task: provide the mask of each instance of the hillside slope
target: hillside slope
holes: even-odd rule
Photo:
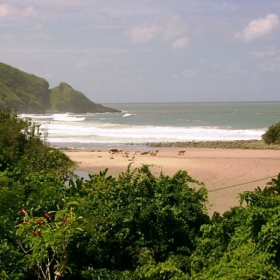
[[[49,83],[44,79],[17,69],[9,65],[0,62],[0,108],[4,108],[8,107],[14,110],[18,113],[34,113],[57,112],[89,113],[119,112],[119,110],[114,109],[102,106],[101,104],[97,104],[90,100],[82,93],[73,89],[72,87],[65,83],[62,83],[53,89],[49,89]]]
[[[91,101],[82,93],[74,89],[69,85],[67,83],[61,82],[60,85],[50,90],[50,95],[49,93],[50,101],[51,106],[49,110],[52,111],[64,112],[81,113],[93,112],[97,113],[112,112],[117,112],[117,110],[111,108],[105,107],[101,104],[97,104]]]
[[[44,112],[46,107],[49,107],[49,84],[45,79],[34,76],[36,75],[29,74],[5,64],[0,63],[0,108],[9,107],[15,109],[19,112],[23,112],[36,113]]]

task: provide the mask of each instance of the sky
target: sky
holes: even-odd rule
[[[95,0],[0,0],[0,61],[27,72],[46,79],[51,88],[58,86],[60,82],[65,82],[97,103],[174,102],[218,102],[251,101],[280,101],[280,0]]]

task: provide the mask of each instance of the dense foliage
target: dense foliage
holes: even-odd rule
[[[270,126],[268,129],[262,136],[263,141],[267,144],[280,144],[280,122]]]
[[[268,183],[266,188],[240,194],[241,205],[223,214],[215,213],[211,219],[207,214],[207,193],[204,185],[190,177],[186,171],[178,171],[173,177],[161,174],[157,177],[152,174],[147,166],[132,170],[128,167],[127,171],[115,178],[107,175],[107,169],[86,179],[74,175],[71,171],[75,166],[63,153],[45,145],[41,139],[40,127],[27,120],[22,120],[8,110],[0,112],[0,230],[0,279],[168,279],[279,279],[280,253],[280,175]]]

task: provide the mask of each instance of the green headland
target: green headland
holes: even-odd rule
[[[62,82],[56,87],[50,90],[48,81],[43,78],[25,72],[6,64],[0,62],[0,108],[10,108],[14,110],[18,113],[42,113],[51,112],[62,113],[66,112],[77,113],[93,113],[120,112],[118,110],[104,106],[100,104],[97,104],[86,97],[83,93],[76,90],[66,83]]]

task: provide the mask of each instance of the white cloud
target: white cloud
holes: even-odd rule
[[[273,46],[271,47],[269,47],[263,50],[258,50],[250,52],[250,55],[257,58],[272,58],[280,55],[280,50]]]
[[[131,30],[130,34],[131,38],[134,43],[146,43],[154,40],[161,41],[171,41],[173,51],[174,50],[186,49],[189,45],[188,32],[188,28],[186,24],[180,17],[176,16],[171,17],[167,18],[154,23],[138,26]]]
[[[189,39],[186,37],[182,37],[184,38],[180,38],[175,41],[172,45],[172,49],[175,51],[185,49],[189,47]]]
[[[133,42],[138,43],[147,42],[155,39],[167,41],[186,34],[187,32],[187,28],[186,24],[181,18],[177,16],[173,16],[155,23],[147,24],[135,27],[135,28],[131,30],[130,34],[133,41]]]
[[[256,39],[258,39],[268,35],[272,33],[279,24],[279,20],[278,15],[274,14],[269,14],[264,18],[259,18],[250,22],[248,26],[243,29],[242,33],[237,33],[234,37],[239,38],[245,40],[246,42],[250,42]]]
[[[201,70],[197,68],[193,68],[191,69],[184,69],[182,73],[182,77],[185,78],[191,79],[196,77],[200,75],[201,74]]]
[[[157,26],[155,25],[151,25],[153,26],[143,26],[136,28],[132,31],[131,35],[133,42],[137,43],[141,43],[150,41],[154,39],[158,33],[159,31]]]
[[[11,6],[6,4],[2,4],[1,6],[0,4],[0,18],[3,17],[7,16],[11,10]]]
[[[0,19],[1,17],[14,16],[22,16],[26,17],[34,15],[36,12],[34,7],[32,6],[27,6],[26,8],[20,9],[14,6],[12,6],[7,4],[3,4],[1,5],[0,6]]]
[[[172,16],[172,17],[165,19],[167,20],[162,20],[159,24],[161,27],[161,37],[165,40],[167,40],[178,37],[179,36],[186,35],[188,31],[188,28],[185,22],[178,16]]]
[[[280,55],[279,57],[275,57],[275,58],[271,60],[266,62],[265,64],[261,65],[261,70],[262,70],[266,72],[272,73],[279,72],[280,70]]]
[[[260,50],[254,51],[250,53],[252,57],[258,58],[260,62],[259,67],[261,71],[273,73],[274,72],[279,72],[280,70],[280,49],[277,48],[273,46],[262,50]]]
[[[36,11],[34,7],[32,6],[30,6],[20,11],[19,12],[20,15],[26,16],[33,15]]]

